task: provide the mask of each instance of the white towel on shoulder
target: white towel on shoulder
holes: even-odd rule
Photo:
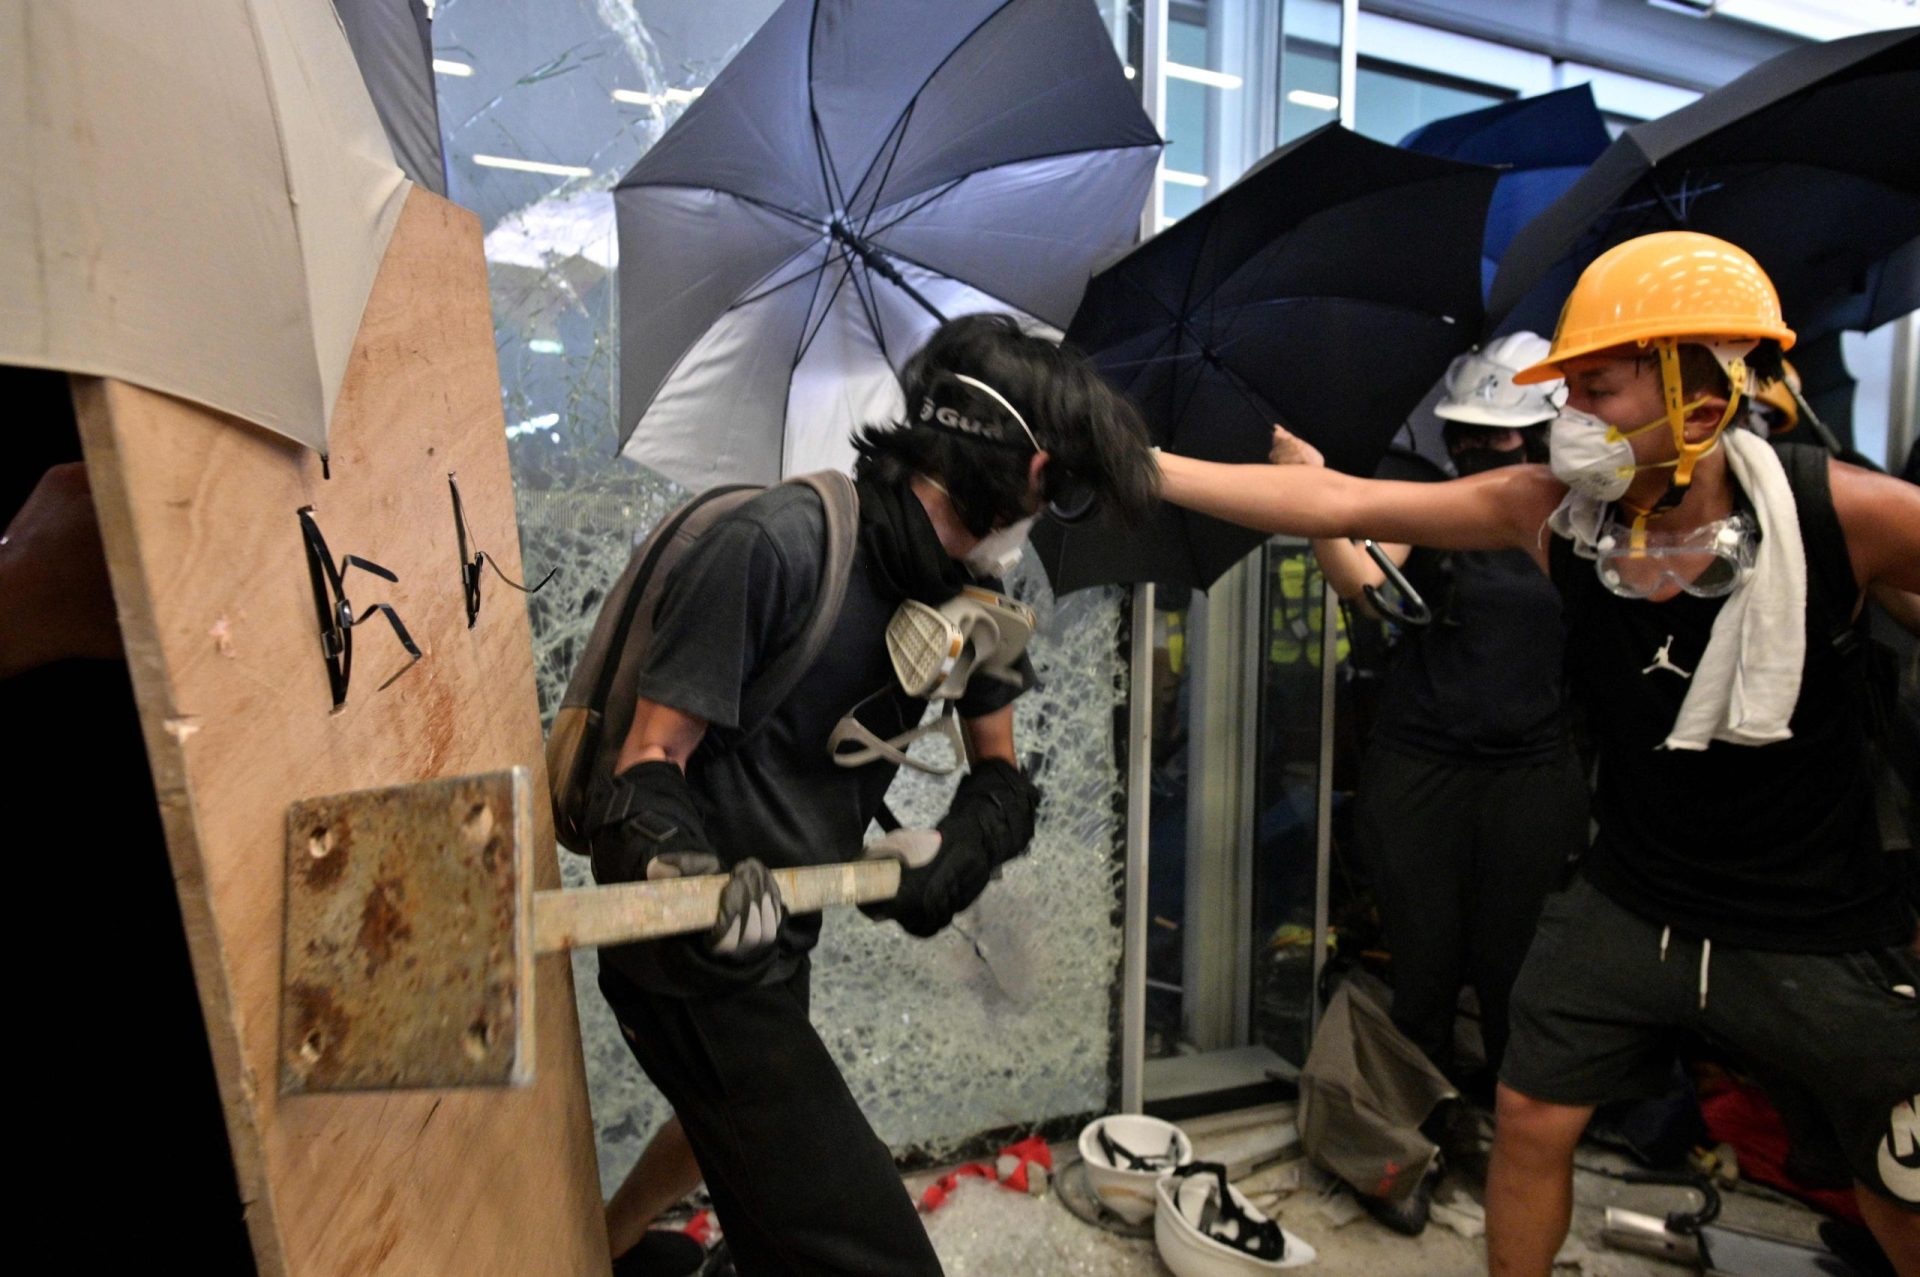
[[[1779,455],[1769,444],[1747,431],[1734,429],[1721,436],[1732,474],[1750,499],[1760,526],[1761,538],[1753,571],[1727,598],[1714,622],[1709,640],[1664,748],[1703,751],[1713,739],[1743,745],[1762,745],[1790,738],[1789,722],[1798,699],[1806,650],[1807,567],[1796,504]]]
[[[1730,429],[1721,435],[1730,470],[1752,504],[1761,532],[1755,566],[1723,603],[1664,748],[1699,751],[1715,739],[1741,745],[1762,745],[1790,738],[1789,724],[1798,698],[1805,655],[1807,568],[1797,509],[1781,458],[1769,444],[1746,430]],[[1548,520],[1551,530],[1570,539],[1581,558],[1595,558],[1595,544],[1607,522],[1607,504],[1570,492]]]

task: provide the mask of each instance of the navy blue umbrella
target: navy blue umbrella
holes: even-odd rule
[[[1920,272],[1903,249],[1920,235],[1920,35],[1910,28],[1806,45],[1785,52],[1670,115],[1627,129],[1563,196],[1516,235],[1501,263],[1487,308],[1494,323],[1534,303],[1532,295],[1569,264],[1578,270],[1611,246],[1646,233],[1682,228],[1720,236],[1751,252],[1777,287],[1789,325],[1900,313],[1920,305]]]
[[[1481,261],[1483,296],[1490,292],[1499,263],[1517,232],[1567,191],[1609,145],[1610,139],[1588,84],[1512,101],[1430,122],[1401,139],[1400,146],[1425,154],[1502,168],[1488,211]],[[1505,328],[1549,332],[1557,317],[1558,297],[1553,297],[1543,315],[1530,312],[1539,308],[1516,308]],[[1554,280],[1562,298],[1576,277],[1572,268],[1563,268]]]

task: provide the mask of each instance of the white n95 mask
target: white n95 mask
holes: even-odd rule
[[[1603,502],[1617,500],[1626,493],[1640,467],[1630,442],[1633,437],[1669,423],[1664,415],[1640,426],[1622,430],[1589,413],[1563,406],[1552,422],[1549,433],[1549,463],[1554,476],[1578,494]],[[1646,467],[1652,469],[1677,466],[1677,459]],[[1697,403],[1682,411],[1690,411]]]
[[[1022,558],[1030,530],[1037,516],[1028,517],[990,532],[977,543],[963,558],[964,565],[978,577],[1003,578]]]

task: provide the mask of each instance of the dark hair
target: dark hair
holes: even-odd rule
[[[856,474],[895,483],[917,472],[941,481],[963,523],[976,537],[1031,514],[1027,474],[1033,450],[1016,424],[1010,427],[1017,437],[1000,443],[915,422],[918,407],[944,375],[959,374],[985,383],[1014,406],[1049,457],[1044,481],[1050,497],[1071,475],[1129,522],[1144,518],[1152,509],[1159,479],[1139,412],[1075,351],[1023,331],[1014,316],[979,313],[946,321],[907,363],[900,376],[908,405],[907,422],[862,427],[855,435]]]

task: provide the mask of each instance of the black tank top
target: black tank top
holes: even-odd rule
[[[1623,599],[1603,588],[1590,561],[1574,555],[1570,541],[1555,536],[1550,551],[1552,577],[1567,607],[1569,671],[1575,695],[1586,705],[1599,756],[1595,809],[1599,833],[1580,870],[1605,894],[1646,919],[1722,943],[1776,951],[1841,952],[1905,942],[1913,933],[1912,913],[1899,893],[1892,857],[1880,844],[1866,753],[1863,675],[1858,655],[1839,651],[1814,607],[1808,607],[1807,653],[1789,739],[1755,748],[1714,741],[1703,751],[1662,750],[1690,681],[1679,672],[1696,670],[1723,600],[1680,595],[1659,604]],[[1811,506],[1831,519],[1831,501],[1822,490],[1817,502],[1796,491],[1805,534]]]
[[[1564,629],[1561,599],[1525,550],[1439,552],[1416,547],[1406,564],[1409,580],[1435,610],[1432,624],[1405,631],[1383,684],[1374,738],[1392,747],[1442,761],[1522,766],[1550,760],[1572,748],[1565,710]]]

